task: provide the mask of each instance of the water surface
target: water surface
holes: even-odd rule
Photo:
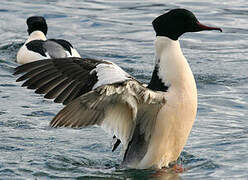
[[[5,0],[1,2],[0,13],[0,79],[0,179],[142,179],[248,179],[248,155],[247,151],[248,143],[248,128],[247,119],[248,95],[247,91],[248,47],[248,1],[244,0],[216,2],[212,0],[198,2],[189,0],[180,0],[176,2],[159,0],[131,1],[97,0],[93,1],[65,0],[58,0],[37,2],[29,0],[20,1],[16,0]],[[111,137],[97,127],[92,127],[78,130],[68,129],[51,129],[48,125],[53,116],[63,107],[59,104],[55,104],[30,90],[20,87],[20,84],[15,82],[16,77],[12,76],[13,68],[17,66],[15,59],[17,51],[27,37],[26,18],[32,15],[41,15],[46,18],[49,27],[48,38],[65,38],[75,46],[83,57],[91,57],[110,60],[118,64],[140,81],[148,82],[152,73],[154,62],[154,42],[155,36],[151,24],[152,20],[157,16],[172,8],[185,8],[193,11],[202,23],[210,25],[217,25],[223,29],[223,34],[216,31],[184,34],[180,41],[183,51],[191,66],[197,82],[199,96],[198,115],[189,139],[178,161],[188,170],[180,174],[166,172],[159,175],[153,170],[135,170],[123,169],[119,167],[122,156],[122,152],[119,147],[115,153],[111,153]]]

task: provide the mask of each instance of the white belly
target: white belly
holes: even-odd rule
[[[140,168],[149,168],[147,167],[161,168],[168,165],[169,163],[177,160],[186,142],[190,132],[195,119],[197,108],[197,96],[196,89],[190,92],[185,93],[181,94],[181,92],[177,93],[173,92],[173,88],[172,90],[173,93],[168,92],[168,100],[166,104],[162,107],[157,116],[156,124],[150,141],[148,149],[146,154],[138,166]]]

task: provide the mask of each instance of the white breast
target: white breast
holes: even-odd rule
[[[180,42],[171,40],[165,37],[158,37],[156,41],[156,51],[157,63],[159,60],[159,77],[164,81],[169,82],[171,86],[166,94],[167,103],[158,113],[156,122],[146,154],[138,166],[140,168],[152,167],[160,168],[164,166],[168,166],[168,162],[176,161],[182,150],[186,142],[195,119],[197,108],[197,91],[195,81],[191,70],[186,60],[181,51],[179,43]]]

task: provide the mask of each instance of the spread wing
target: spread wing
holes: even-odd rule
[[[26,87],[29,89],[36,89],[35,93],[40,94],[45,94],[45,98],[51,99],[55,99],[54,102],[66,104],[83,94],[91,90],[98,80],[95,70],[96,66],[102,63],[105,64],[105,62],[97,60],[90,59],[72,58],[65,58],[63,59],[50,59],[39,61],[34,62],[22,65],[16,68],[14,74],[27,73],[17,79],[17,82],[20,81],[26,80],[22,86]]]
[[[23,85],[31,89],[36,89],[36,93],[44,93],[46,98],[55,98],[55,102],[60,102],[67,104],[54,118],[50,124],[53,127],[69,127],[76,128],[85,127],[91,125],[100,125],[107,131],[112,133],[120,139],[124,145],[127,145],[132,136],[137,123],[141,123],[142,131],[148,131],[144,133],[149,136],[149,129],[154,123],[148,121],[154,121],[155,115],[166,100],[163,92],[155,92],[145,87],[116,65],[110,62],[91,59],[69,58],[65,59],[53,59],[38,61],[20,66],[16,68],[15,74],[26,73],[16,80],[18,81],[27,80]],[[145,120],[144,123],[140,121]],[[141,117],[145,115],[147,117]]]

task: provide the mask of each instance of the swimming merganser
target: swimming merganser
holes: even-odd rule
[[[156,18],[152,23],[156,34],[155,46],[156,54],[156,63],[151,80],[147,87],[135,79],[115,64],[111,62],[103,60],[72,58],[50,59],[31,63],[20,66],[15,69],[15,74],[26,73],[16,80],[20,81],[26,80],[23,86],[32,89],[36,89],[36,93],[45,94],[45,98],[55,98],[54,102],[60,102],[66,105],[53,119],[50,124],[51,127],[63,127],[80,128],[93,125],[99,125],[119,139],[123,145],[125,152],[122,165],[132,168],[142,169],[149,168],[157,168],[168,167],[169,164],[177,160],[186,142],[189,135],[197,113],[197,90],[195,80],[189,65],[181,50],[178,38],[183,34],[187,32],[194,32],[208,30],[216,30],[223,31],[219,28],[206,26],[200,23],[191,11],[184,9],[174,9]]]
[[[19,50],[17,54],[17,62],[21,64],[32,62],[37,60],[55,58],[77,57],[80,57],[79,53],[73,47],[68,41],[61,39],[49,39],[47,40],[46,36],[48,28],[47,25],[46,21],[44,17],[38,16],[33,16],[28,18],[26,22],[28,27],[28,31],[29,37],[24,44]]]

